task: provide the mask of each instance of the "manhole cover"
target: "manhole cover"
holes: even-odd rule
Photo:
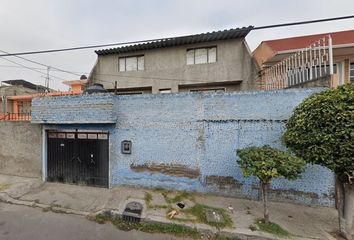
[[[204,209],[204,211],[206,218],[209,223],[219,223],[223,221],[223,217],[220,211],[213,209],[208,208]]]
[[[143,205],[141,203],[137,202],[129,202],[126,206],[124,211],[122,215],[123,220],[130,222],[140,222],[141,218],[141,214],[143,209]]]

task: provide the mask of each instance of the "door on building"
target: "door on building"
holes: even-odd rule
[[[108,161],[109,157],[108,148],[108,133],[86,132],[59,132],[49,131],[47,134],[47,180],[53,182],[59,182],[93,186],[108,187]]]

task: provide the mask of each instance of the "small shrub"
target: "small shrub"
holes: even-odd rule
[[[284,229],[278,225],[274,223],[270,222],[267,222],[262,219],[257,219],[255,223],[259,228],[262,231],[266,232],[279,236],[284,237],[289,236],[289,232]]]
[[[298,178],[300,174],[304,169],[305,164],[304,160],[297,157],[288,152],[284,152],[266,145],[261,147],[255,147],[255,146],[237,150],[237,155],[241,158],[237,161],[245,177],[256,176],[260,181],[262,192],[263,197],[264,215],[264,220],[269,222],[268,197],[268,189],[272,179],[279,177],[283,177],[290,180]]]

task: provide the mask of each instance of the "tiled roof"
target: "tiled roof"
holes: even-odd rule
[[[192,35],[177,37],[167,38],[162,40],[149,42],[144,43],[120,47],[115,48],[105,49],[95,51],[97,55],[102,55],[131,52],[143,50],[147,50],[159,48],[177,46],[198,43],[208,42],[220,40],[233,39],[242,38],[246,37],[249,32],[253,29],[253,26],[246,27],[226,30],[220,31],[209,32],[200,34]]]
[[[331,35],[332,39],[332,42],[333,46],[338,45],[354,43],[354,30],[347,30],[349,31],[333,32],[320,34],[303,36],[271,40],[263,41],[263,43],[265,43],[275,50],[277,52],[304,48],[311,44],[312,43],[327,35]]]

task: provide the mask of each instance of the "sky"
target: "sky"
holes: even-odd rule
[[[249,0],[245,1],[237,0],[139,0],[21,0],[0,0],[0,51],[12,52],[22,52],[102,44],[187,35],[247,26],[262,26],[283,23],[344,16],[354,15],[354,0]],[[50,70],[50,88],[64,90],[68,87],[62,84],[62,80],[77,80],[81,74],[88,74],[98,58],[93,49],[75,51],[22,56],[46,65],[77,73],[76,75]],[[255,49],[261,41],[280,38],[354,29],[354,19],[338,21],[253,31],[245,38],[251,50]],[[46,68],[15,57],[0,58],[0,81],[15,79],[23,79],[38,84],[45,85]],[[30,70],[22,66],[33,67],[36,71]]]

